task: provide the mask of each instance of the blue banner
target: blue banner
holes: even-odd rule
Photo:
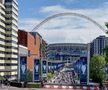
[[[42,61],[42,75],[43,77],[47,77],[47,61]]]
[[[48,72],[52,71],[51,70],[51,62],[48,62]]]
[[[22,82],[27,81],[27,57],[23,56],[21,56],[20,59],[20,81]]]
[[[39,70],[40,66],[39,68],[40,62],[39,64],[39,59],[35,59],[34,62],[34,81],[39,81],[40,79],[39,74]]]
[[[54,70],[54,63],[51,63],[51,68],[53,72]]]
[[[81,84],[87,84],[87,57],[81,57],[80,60],[81,61],[80,64],[80,80]]]
[[[79,74],[80,73],[81,61],[79,60],[78,59],[74,65],[74,70]]]

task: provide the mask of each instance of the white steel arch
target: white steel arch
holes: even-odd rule
[[[51,16],[48,17],[35,26],[32,31],[33,32],[40,28],[45,22],[46,24],[46,22],[58,17],[65,16],[74,16],[83,18],[91,22],[95,25],[100,29],[106,33],[108,31],[105,29],[98,23],[94,20],[89,17],[82,14],[70,12],[65,12],[67,13],[61,13],[55,14]]]

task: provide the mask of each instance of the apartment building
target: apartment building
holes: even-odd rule
[[[3,76],[7,76],[8,78],[15,79],[17,78],[18,66],[18,43],[17,45],[18,39],[17,41],[18,33],[17,35],[18,29],[18,4],[17,0],[0,0],[0,20],[1,18],[0,23],[0,48],[1,48],[0,50],[1,50],[0,54],[3,54],[1,55],[0,56],[1,63],[0,66],[0,75]]]
[[[100,36],[98,37],[92,41],[91,46],[91,57],[94,55],[104,55],[105,53],[104,54],[104,49],[108,44],[108,37],[104,36]]]
[[[4,75],[5,65],[4,67],[5,61],[5,10],[4,1],[2,0],[0,0],[0,75],[3,76]]]

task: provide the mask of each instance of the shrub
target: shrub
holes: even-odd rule
[[[28,88],[40,88],[41,86],[41,84],[39,83],[29,83],[27,84]]]

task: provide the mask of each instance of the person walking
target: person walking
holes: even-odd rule
[[[10,86],[10,81],[8,79],[7,85],[9,89]]]
[[[2,89],[2,80],[0,80],[0,86]]]
[[[7,87],[10,87],[10,83],[8,79],[6,77],[5,84]]]

